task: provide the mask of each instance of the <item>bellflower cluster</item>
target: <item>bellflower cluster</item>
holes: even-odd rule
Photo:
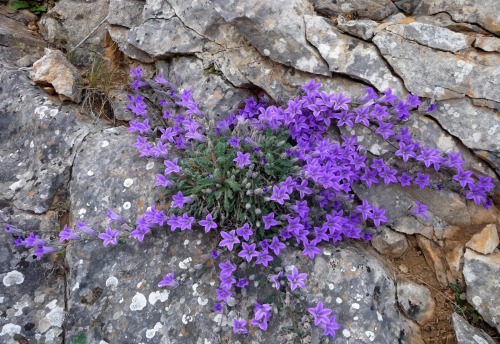
[[[423,104],[414,94],[400,100],[390,89],[380,95],[370,88],[358,99],[353,100],[342,93],[330,94],[321,90],[322,85],[312,80],[302,87],[303,93],[280,107],[270,104],[265,97],[247,99],[239,110],[231,113],[217,122],[204,116],[190,89],[179,89],[161,74],[152,81],[145,81],[140,67],[131,70],[133,94],[128,97],[130,102],[127,107],[137,118],[130,122],[129,131],[137,135],[135,146],[140,155],[160,160],[164,168],[157,172],[155,186],[165,188],[164,211],[153,205],[131,225],[119,215],[109,209],[107,227],[99,233],[79,221],[73,230],[66,225],[59,235],[61,242],[75,241],[84,237],[101,239],[103,246],[117,245],[119,238],[129,236],[141,242],[155,227],[168,227],[171,231],[202,230],[213,238],[218,249],[209,253],[214,262],[226,256],[225,262],[218,263],[219,279],[213,307],[218,313],[230,308],[230,298],[246,294],[251,272],[265,273],[270,284],[279,293],[288,293],[296,297],[307,289],[307,275],[294,267],[285,276],[281,270],[276,275],[269,272],[281,262],[280,255],[295,248],[312,261],[321,252],[324,245],[352,239],[370,240],[374,228],[390,222],[385,209],[364,199],[357,202],[352,186],[369,187],[382,183],[423,189],[437,186],[426,169],[447,173],[462,189],[463,197],[488,208],[492,203],[488,196],[494,186],[490,177],[477,175],[466,169],[459,153],[449,152],[444,154],[415,140],[403,123]],[[395,147],[393,154],[405,164],[414,163],[420,169],[397,169],[389,159],[371,157],[356,136],[336,135],[331,127],[344,128],[366,127]],[[324,335],[335,337],[335,331],[340,328],[335,315],[319,301],[309,312],[316,326],[324,330]],[[37,258],[56,249],[32,233],[28,236],[10,226],[7,231],[15,237],[16,245],[35,248]],[[247,322],[265,332],[271,319],[272,304],[257,300],[253,318]],[[234,318],[233,333],[248,334],[246,319]],[[411,213],[428,221],[428,207],[418,201]],[[178,284],[172,271],[159,282],[160,287],[172,287]],[[158,103],[158,111],[151,112],[145,99]],[[164,123],[166,127],[155,127],[152,123]],[[432,105],[421,111],[433,111]]]

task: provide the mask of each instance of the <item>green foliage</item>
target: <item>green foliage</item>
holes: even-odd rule
[[[85,333],[81,332],[76,336],[75,337],[73,341],[73,344],[85,344],[87,343],[87,339]]]
[[[477,325],[483,321],[482,317],[479,314],[467,301],[465,292],[460,284],[456,284],[450,283],[450,287],[454,293],[455,312],[461,314],[467,318],[473,325]]]
[[[39,14],[46,11],[47,10],[45,6],[41,4],[43,2],[36,0],[15,0],[11,3],[11,7],[16,10],[27,9],[31,12],[35,14]]]

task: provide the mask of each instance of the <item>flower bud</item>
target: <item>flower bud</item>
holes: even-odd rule
[[[246,193],[247,196],[249,196],[253,195],[253,190],[247,190]]]
[[[258,215],[259,215],[263,212],[258,208],[255,209],[255,214]]]
[[[275,145],[278,147],[279,147],[283,146],[286,142],[287,141],[283,140],[279,142]]]
[[[251,204],[250,203],[246,203],[248,204],[245,204],[245,209],[247,209],[247,210],[251,208]]]
[[[261,224],[260,221],[257,221],[256,224],[257,227],[260,227]]]
[[[254,194],[257,195],[261,195],[263,192],[264,191],[260,188],[258,188],[254,190]]]
[[[250,189],[252,185],[250,184],[252,183],[247,183],[245,186],[246,189]]]
[[[247,177],[246,179],[245,177],[241,183],[244,184],[246,184],[248,181]]]

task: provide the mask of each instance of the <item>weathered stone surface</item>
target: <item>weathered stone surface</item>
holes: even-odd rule
[[[473,46],[488,52],[500,52],[500,39],[495,37],[478,36],[475,40],[474,39]]]
[[[169,56],[177,54],[181,54],[202,52],[205,39],[194,31],[184,26],[179,18],[175,17],[167,20],[163,19],[149,19],[139,26],[132,29],[128,32],[128,37],[127,42],[132,45],[156,58]]]
[[[57,214],[53,212],[42,215],[33,215],[15,210],[9,207],[4,207],[0,211],[0,273],[0,308],[2,312],[0,319],[0,342],[7,344],[30,343],[38,343],[42,342],[54,344],[64,342],[63,331],[65,316],[65,290],[62,269],[62,262],[56,259],[56,254],[45,257],[40,261],[36,261],[32,252],[14,246],[13,237],[2,229],[8,224],[26,232],[35,231],[44,238],[53,234],[58,226]]]
[[[349,34],[365,40],[369,40],[373,37],[375,28],[380,24],[370,19],[358,20],[348,20],[342,16],[337,17],[337,27],[341,30]]]
[[[394,231],[386,227],[382,227],[379,232],[373,235],[372,242],[371,240],[372,245],[379,253],[393,257],[400,257],[406,251],[408,247],[408,243],[405,235]]]
[[[406,315],[417,322],[421,327],[433,319],[435,310],[435,302],[428,288],[422,285],[416,284],[410,281],[401,281],[397,283],[397,297],[398,303]]]
[[[109,6],[107,20],[109,24],[115,25],[119,25],[124,27],[131,28],[140,25],[143,20],[142,12],[143,14],[144,1],[136,0],[109,0]]]
[[[0,96],[0,160],[0,204],[5,203],[12,204],[18,209],[38,213],[46,212],[52,204],[54,197],[68,181],[70,170],[73,160],[73,150],[90,130],[85,125],[77,124],[75,117],[77,112],[73,105],[64,105],[48,100],[45,93],[32,85],[30,80],[24,73],[17,71],[10,71],[3,68],[0,71],[0,82],[2,89]]]
[[[469,242],[466,243],[466,247],[470,248],[479,253],[485,254],[489,254],[493,252],[497,247],[500,242],[499,239],[497,228],[495,224],[490,224],[484,227],[482,231],[474,235]]]
[[[109,34],[113,41],[117,44],[119,49],[127,56],[137,60],[143,63],[152,63],[156,60],[150,55],[127,42],[129,29],[119,26],[115,26],[109,25],[108,30]]]
[[[400,36],[384,30],[377,33],[373,40],[385,58],[403,80],[407,88],[411,92],[428,98],[443,99],[455,98],[467,95],[473,98],[484,98],[500,102],[500,72],[498,68],[481,65],[452,53],[436,51],[430,48],[405,40]]]
[[[396,6],[399,9],[407,14],[412,14],[421,2],[421,0],[392,0],[392,1]]]
[[[446,260],[452,274],[456,282],[460,282],[461,286],[464,279],[462,272],[463,264],[464,244],[456,243],[453,249],[446,253]],[[451,245],[453,243],[450,243],[450,247]]]
[[[168,1],[156,0],[146,0],[146,4],[144,6],[142,14],[144,21],[151,19],[169,19],[173,17],[175,13]]]
[[[450,14],[455,21],[459,21],[472,23],[476,23],[488,30],[496,34],[500,34],[500,20],[498,16],[500,12],[500,2],[493,0],[478,0],[474,1],[458,0],[424,0],[417,13],[434,14],[441,12],[446,12]]]
[[[199,107],[202,112],[210,118],[217,118],[219,115],[224,117],[233,111],[235,111],[244,100],[253,96],[251,92],[245,89],[239,88],[235,88],[226,81],[213,69],[204,69],[201,59],[196,58],[182,57],[171,61],[166,76],[180,88],[191,88],[193,91],[193,100],[201,101]]]
[[[484,150],[500,154],[500,140],[496,139],[500,134],[500,114],[496,111],[487,107],[474,106],[470,99],[464,98],[460,99],[452,99],[445,102],[437,102],[437,110],[429,114],[434,118],[451,134],[457,137],[470,149]]]
[[[350,14],[354,13],[362,18],[367,18],[375,20],[382,20],[398,11],[397,7],[389,0],[344,0],[340,1],[322,0],[312,0],[312,4],[317,12],[330,16],[337,16],[340,14]]]
[[[434,272],[437,280],[442,288],[444,289],[448,287],[448,279],[446,269],[442,259],[442,250],[432,241],[420,235],[417,235],[416,238],[419,246],[423,254],[428,265]]]
[[[77,103],[80,102],[81,96],[80,76],[78,71],[66,58],[63,53],[57,50],[45,49],[45,55],[33,64],[33,68],[30,74],[30,78],[36,83],[43,86],[51,85],[58,94]]]
[[[457,344],[495,344],[495,341],[487,334],[482,330],[478,329],[471,325],[457,313],[452,313],[452,320],[453,326],[455,333]]]
[[[405,93],[404,88],[400,80],[394,76],[384,60],[380,56],[378,51],[374,46],[347,35],[342,34],[330,21],[322,17],[305,15],[304,19],[306,27],[306,36],[309,42],[315,46],[323,57],[327,62],[331,71],[338,73],[343,73],[371,84],[376,87],[379,91],[383,91],[389,88],[393,88],[400,97]]]
[[[233,0],[229,2],[224,0],[212,0],[215,9],[227,22],[232,24],[242,36],[249,40],[254,47],[263,55],[268,57],[275,61],[295,68],[302,71],[329,76],[328,67],[316,50],[309,45],[305,38],[304,14],[314,14],[312,9],[306,0],[278,0],[274,2],[254,0],[249,1],[241,0]]]
[[[16,21],[2,15],[0,23],[0,61],[6,62],[10,64],[14,64],[21,58],[27,54],[43,54],[43,49],[45,46],[45,42],[37,36],[33,35],[31,31],[26,28],[26,26]]]
[[[481,254],[476,253],[470,249],[466,249],[464,257],[464,265],[463,272],[467,288],[467,300],[478,312],[488,324],[500,331],[500,299],[500,288],[497,287],[500,283],[500,252],[498,251],[486,256]]]
[[[439,50],[455,52],[466,49],[471,45],[473,38],[464,34],[455,32],[445,28],[418,22],[413,22],[406,24],[393,25],[386,27],[386,30],[403,37],[405,40],[414,41],[422,45],[430,47]]]

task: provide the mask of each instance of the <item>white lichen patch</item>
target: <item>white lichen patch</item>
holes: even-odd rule
[[[78,213],[79,215],[83,215],[87,213],[85,212],[87,212],[85,208],[80,208],[82,209],[79,209]]]
[[[52,300],[52,301],[48,303],[45,307],[50,309],[54,309],[55,308],[57,304],[57,300]]]
[[[146,338],[150,339],[154,338],[155,334],[156,334],[156,330],[152,329],[150,329],[146,331]]]
[[[182,319],[182,323],[186,325],[189,323],[193,321],[193,317],[189,315],[183,314]]]
[[[105,285],[106,283],[106,287],[116,287],[118,284],[118,280],[115,276],[111,276],[106,280]]]
[[[344,301],[339,297],[336,298],[336,303],[339,304],[340,304]]]
[[[87,173],[88,176],[93,176],[94,174],[95,173],[91,170],[90,169]]]
[[[150,293],[148,297],[148,300],[151,305],[154,305],[157,301],[163,302],[167,301],[169,297],[169,292],[168,290],[164,290],[162,291],[158,291]]]
[[[199,305],[204,306],[208,303],[209,299],[208,301],[208,297],[207,299],[203,299],[200,297],[199,296],[197,300]]]
[[[344,329],[343,328],[342,333],[344,337],[349,338],[351,335],[350,331],[346,329]]]
[[[146,166],[146,170],[149,170],[153,168],[154,166],[154,162],[148,162]]]
[[[476,306],[480,306],[482,303],[482,298],[478,296],[474,296],[472,299],[473,304]]]
[[[6,324],[2,327],[2,331],[0,332],[0,336],[6,335],[14,336],[15,334],[19,334],[21,331],[21,327],[18,325],[13,324],[9,323],[10,324]]]
[[[75,284],[72,289],[72,291],[74,291],[78,289],[79,289],[79,282],[75,283]]]
[[[179,262],[179,267],[182,269],[188,269],[189,267],[189,265],[192,260],[192,259],[193,258],[189,257],[183,260],[184,261]]]
[[[127,188],[131,186],[132,186],[133,182],[134,183],[133,179],[129,178],[128,178],[124,181],[123,185]]]
[[[101,143],[101,148],[105,148],[105,147],[109,146],[109,142],[105,140]]]
[[[131,203],[129,202],[125,202],[123,205],[123,209],[127,210],[131,208]]]
[[[14,285],[22,284],[24,281],[24,275],[20,272],[16,270],[9,272],[3,277],[3,284],[7,287]]]
[[[331,291],[332,290],[334,289],[334,285],[330,283],[329,285],[328,283],[328,287]]]
[[[185,245],[183,246],[187,246],[189,244],[189,240],[186,239],[183,244]]]
[[[141,310],[147,305],[147,301],[145,296],[141,293],[137,292],[135,296],[132,299],[130,306],[130,310],[135,311]]]
[[[47,314],[47,318],[51,326],[60,327],[62,327],[62,325],[64,321],[64,311],[63,309],[59,307],[55,307],[48,313]]]
[[[14,306],[15,309],[17,309],[16,313],[13,315],[18,316],[22,315],[23,311],[23,308],[29,307],[29,303],[26,301],[18,301],[20,302],[16,302],[16,304]]]
[[[370,331],[366,331],[365,334],[371,342],[372,341],[375,339],[375,335],[374,333]]]
[[[360,307],[361,306],[357,303],[353,303],[351,306],[352,308],[358,310]]]

